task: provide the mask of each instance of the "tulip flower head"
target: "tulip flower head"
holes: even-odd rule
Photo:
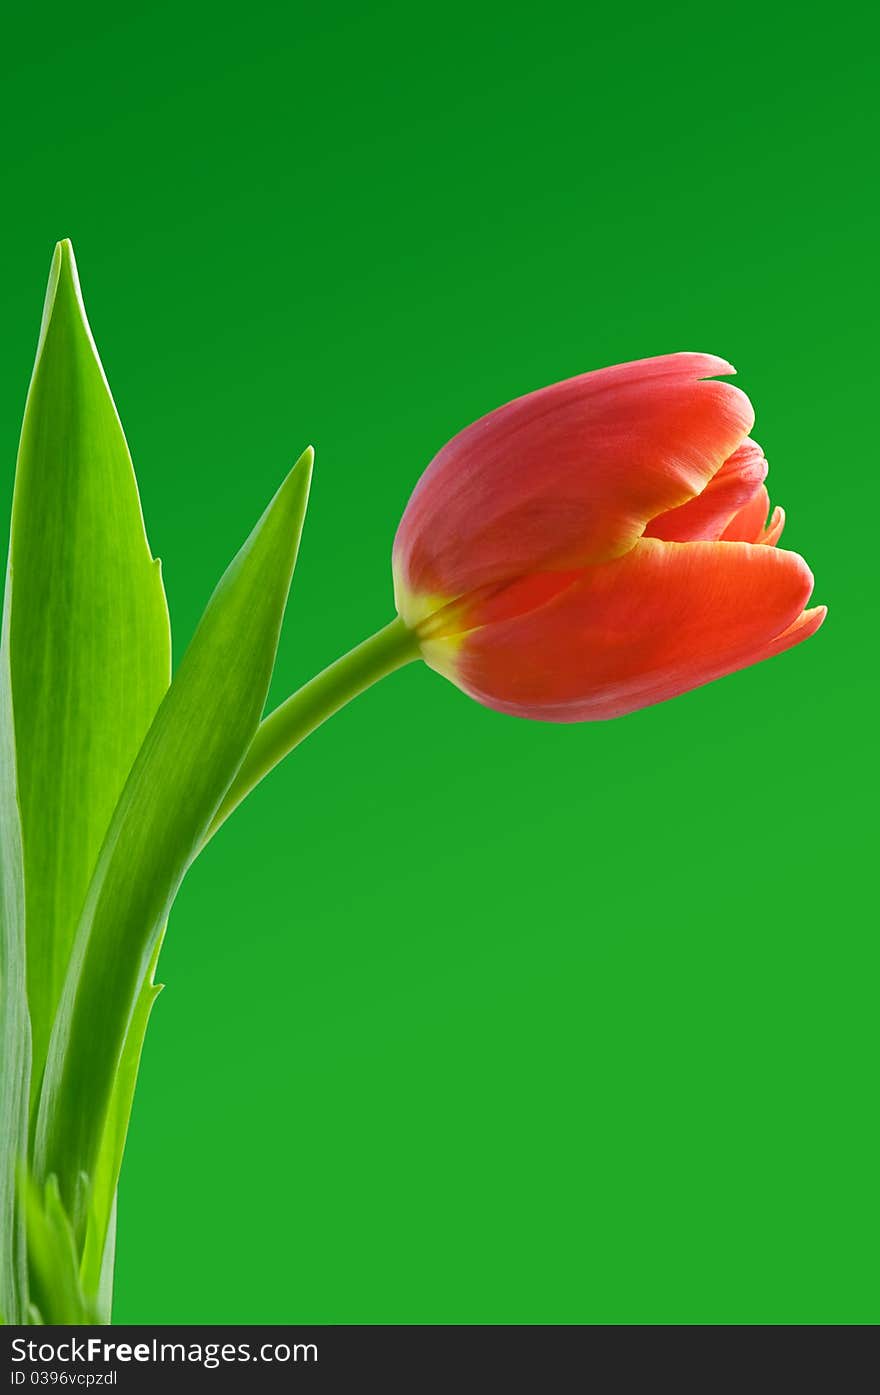
[[[441,449],[420,479],[401,520],[392,552],[399,616],[417,634],[425,661],[483,704],[511,715],[562,722],[611,718],[669,698],[788,649],[813,634],[825,619],[825,607],[805,609],[813,587],[812,574],[800,555],[777,548],[785,517],[778,507],[770,517],[764,452],[749,436],[755,417],[749,398],[732,384],[713,380],[736,370],[711,354],[681,353],[600,369],[529,394],[499,408],[463,430]]]

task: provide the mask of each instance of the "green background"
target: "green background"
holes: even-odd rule
[[[278,698],[392,615],[388,555],[396,521],[421,470],[449,434],[503,399],[594,366],[672,350],[701,349],[731,357],[755,403],[774,499],[788,508],[787,544],[808,556],[831,616],[819,637],[787,656],[615,723],[562,728],[487,713],[419,664],[393,676],[323,728],[251,798],[192,871],[172,916],[122,1181],[116,1320],[131,1322],[860,1322],[876,1320],[876,1044],[875,819],[876,213],[873,45],[866,4],[812,26],[803,10],[759,3],[525,7],[454,1],[432,11],[409,5],[52,6],[6,15],[2,62],[3,186],[2,491],[5,506],[53,241],[73,237],[91,320],[133,450],[153,550],[163,558],[178,657],[219,574],[303,445],[318,449],[312,503],[272,693]]]

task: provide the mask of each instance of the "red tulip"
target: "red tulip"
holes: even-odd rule
[[[404,513],[394,543],[395,594],[401,618],[418,633],[425,660],[486,706],[515,715],[557,721],[609,718],[667,699],[789,648],[816,632],[826,608],[805,609],[814,581],[801,556],[775,548],[785,519],[778,508],[767,523],[766,460],[749,433],[755,416],[747,396],[730,384],[706,379],[735,371],[713,355],[681,353],[616,366],[582,375],[521,397],[473,423],[443,447],[422,476]]]

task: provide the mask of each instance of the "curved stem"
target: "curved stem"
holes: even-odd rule
[[[398,617],[312,679],[263,720],[240,769],[224,799],[205,838],[206,843],[259,781],[307,736],[329,717],[375,682],[420,656],[417,636]]]

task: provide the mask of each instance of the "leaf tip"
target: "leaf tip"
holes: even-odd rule
[[[71,239],[65,238],[58,241],[55,246],[50,273],[50,286],[63,280],[79,291],[79,278],[76,260]]]
[[[279,493],[286,493],[293,509],[303,515],[307,506],[313,471],[315,452],[310,444],[302,453],[291,469]],[[300,527],[303,521],[300,517]]]
[[[73,304],[85,322],[85,314],[76,261],[71,240],[66,237],[56,243],[53,253],[45,300],[36,357],[38,362],[40,357],[58,300],[59,290],[63,287],[71,294]]]

